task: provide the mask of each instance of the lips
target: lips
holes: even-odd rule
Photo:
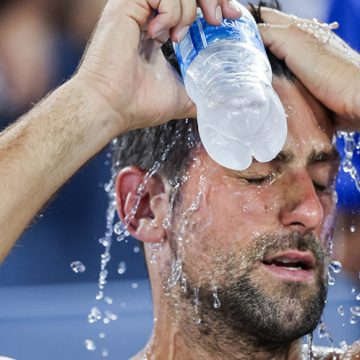
[[[297,251],[296,250],[283,252],[272,256],[267,256],[262,262],[267,271],[280,278],[283,280],[294,281],[309,281],[313,278],[315,265],[315,258],[311,252],[307,252]]]

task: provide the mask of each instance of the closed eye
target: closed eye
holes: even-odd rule
[[[272,173],[268,175],[263,177],[243,178],[250,184],[259,185],[262,185],[267,182],[271,180],[275,177],[275,173]]]

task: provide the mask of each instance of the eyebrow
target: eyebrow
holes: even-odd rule
[[[314,148],[307,159],[307,164],[310,165],[321,162],[337,162],[341,159],[340,158],[338,151],[334,147],[329,150],[325,151],[316,151]],[[274,160],[287,164],[294,162],[294,161],[296,157],[294,153],[290,151],[282,150],[277,156]]]

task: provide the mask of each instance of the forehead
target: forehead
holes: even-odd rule
[[[335,132],[334,124],[331,113],[305,89],[303,85],[296,79],[291,81],[281,77],[274,76],[273,81],[273,86],[283,105],[287,115],[288,132],[285,144],[282,151],[293,156],[294,164],[306,165],[308,160],[313,154],[325,152],[328,153],[334,153],[333,139]],[[213,161],[207,154],[202,146],[196,149],[197,154],[194,158],[199,159],[201,164],[200,168],[194,166],[191,172],[195,171],[216,173],[216,170],[225,169]],[[266,167],[270,164],[254,162],[246,171],[252,171],[264,166]],[[210,169],[209,171],[204,169]]]
[[[273,82],[273,87],[279,96],[287,115],[288,133],[285,145],[283,150],[291,150],[295,153],[311,151],[320,151],[332,148],[332,140],[335,133],[335,130],[330,112],[325,109],[304,87],[298,80],[290,81],[283,78],[274,77]]]

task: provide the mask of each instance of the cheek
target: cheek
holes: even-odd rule
[[[240,186],[234,187],[227,184],[220,184],[209,189],[206,200],[206,207],[200,207],[198,214],[198,223],[202,232],[206,238],[207,244],[216,247],[226,246],[226,249],[229,248],[246,246],[253,236],[266,232],[273,228],[277,223],[277,216],[280,200],[273,189],[264,187],[262,188]],[[217,240],[213,243],[213,239]]]
[[[318,235],[321,241],[327,248],[331,247],[331,243],[332,241],[335,228],[335,220],[336,210],[335,195],[333,196],[327,195],[323,195],[320,199],[321,205],[322,203],[324,213],[324,217],[317,235]]]

